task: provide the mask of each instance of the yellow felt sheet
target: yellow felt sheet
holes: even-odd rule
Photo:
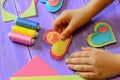
[[[41,76],[37,77],[39,76],[35,77],[13,77],[9,80],[86,80],[76,75],[71,75],[73,76]]]

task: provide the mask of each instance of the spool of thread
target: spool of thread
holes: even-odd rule
[[[15,42],[16,42],[27,45],[33,45],[35,42],[35,40],[31,37],[24,35],[19,34],[14,32],[12,32],[8,34],[8,36],[10,39],[11,40]]]
[[[38,36],[38,32],[34,30],[23,27],[16,25],[12,27],[12,31],[17,33],[29,36],[33,38],[37,38]]]
[[[17,18],[16,22],[15,20],[16,25],[22,26],[26,28],[34,29],[35,30],[39,30],[40,28],[39,23],[34,21],[28,20],[24,18]]]

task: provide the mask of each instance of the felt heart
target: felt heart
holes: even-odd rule
[[[53,37],[52,42],[54,43],[58,41],[59,39],[57,34],[54,34]]]
[[[58,5],[60,0],[48,0],[48,4],[51,6],[57,6]]]
[[[116,42],[116,40],[113,32],[111,28],[108,24],[103,22],[100,22],[96,24],[94,28],[95,33],[90,34],[87,39],[88,44],[93,47],[102,47]]]
[[[72,37],[69,38],[65,40],[64,41],[60,39],[60,33],[57,32],[53,30],[49,30],[45,32],[44,36],[45,42],[52,45],[50,51],[50,53],[53,58],[59,60],[57,59],[62,59],[65,55],[67,52],[70,45],[70,44]]]
[[[60,34],[58,32],[51,30],[49,30],[45,32],[44,38],[47,44],[53,45],[55,43],[59,40],[60,40]]]
[[[106,26],[102,26],[104,27],[99,28],[99,32],[106,33],[106,32],[108,28]]]
[[[40,0],[45,3],[46,3],[46,8],[47,8],[49,12],[55,12],[59,10],[62,6],[63,2],[63,0]]]

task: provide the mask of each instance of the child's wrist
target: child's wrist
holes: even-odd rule
[[[101,11],[114,1],[115,0],[92,0],[85,6],[90,12],[90,14],[93,18],[95,16]]]

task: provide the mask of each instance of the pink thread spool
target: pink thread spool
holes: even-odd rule
[[[8,36],[10,39],[11,40],[15,42],[16,42],[27,45],[33,45],[35,42],[35,40],[31,37],[24,35],[19,34],[14,32],[12,32],[8,34]]]

